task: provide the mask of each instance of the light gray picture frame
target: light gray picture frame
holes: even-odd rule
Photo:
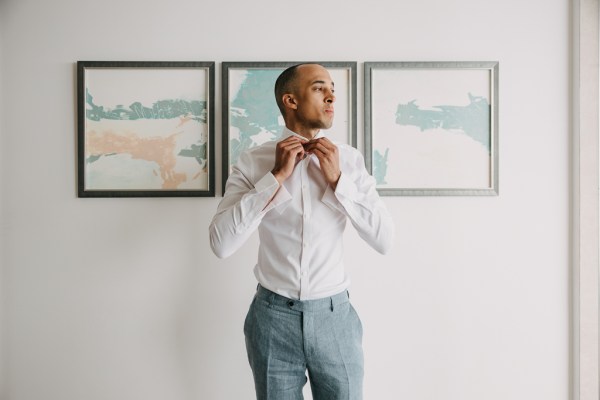
[[[480,175],[489,177],[488,184],[475,187],[450,185],[443,187],[433,187],[426,185],[420,188],[418,183],[420,171],[413,171],[413,179],[418,184],[407,186],[386,186],[379,183],[383,179],[379,179],[377,189],[380,195],[389,196],[497,196],[499,192],[499,128],[498,124],[499,94],[498,90],[499,80],[499,61],[461,61],[457,62],[364,62],[364,153],[366,166],[369,172],[375,176],[378,174],[374,167],[374,157],[378,157],[379,163],[383,159],[380,153],[374,155],[374,138],[382,137],[393,134],[389,130],[379,129],[374,124],[374,120],[379,114],[384,101],[379,98],[383,98],[377,85],[383,86],[383,82],[378,82],[376,76],[378,71],[395,71],[411,73],[415,71],[424,71],[431,74],[422,76],[434,77],[437,71],[471,71],[478,70],[485,71],[488,77],[489,93],[489,135],[487,144],[489,153],[489,165],[487,161],[482,166],[486,171],[479,171]],[[428,112],[441,114],[458,106],[445,105],[435,106],[426,110],[419,110],[411,100],[411,106],[423,115]],[[431,85],[430,92],[445,91],[445,85],[439,85],[426,81],[416,83],[414,87]],[[398,107],[396,123],[400,125],[417,125],[399,116],[401,110]],[[403,86],[399,83],[397,89],[405,97],[410,95],[408,85]],[[444,129],[444,124],[451,125],[446,121],[433,121],[434,127]],[[378,169],[385,171],[383,176],[387,178],[387,167],[388,155],[386,150],[384,167]],[[429,129],[420,124],[421,131]],[[456,129],[452,130],[448,128],[448,132],[461,131]],[[385,82],[388,89],[391,82]],[[402,150],[410,152],[411,148]],[[409,118],[416,118],[412,114]],[[468,97],[472,100],[470,92]],[[402,123],[397,121],[402,118]]]

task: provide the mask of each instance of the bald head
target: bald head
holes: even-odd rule
[[[278,78],[275,87],[276,100],[287,128],[301,135],[304,130],[312,138],[319,129],[329,129],[333,124],[335,93],[334,84],[327,69],[318,64],[299,64],[286,69]]]
[[[275,85],[274,91],[277,105],[282,115],[285,116],[285,107],[283,101],[283,96],[288,93],[295,93],[297,76],[297,72],[298,68],[306,64],[298,64],[288,68],[281,73],[277,79]]]
[[[309,70],[312,69],[317,68],[325,70],[325,68],[319,64],[303,63],[289,67],[280,74],[276,81],[274,91],[277,105],[281,113],[285,118],[285,112],[286,112],[283,98],[285,94],[296,94],[298,87],[298,80],[301,75],[301,71],[305,69]]]

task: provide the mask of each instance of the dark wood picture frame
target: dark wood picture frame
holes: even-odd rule
[[[77,61],[78,170],[78,197],[215,197],[215,129],[214,109],[215,87],[215,62]],[[92,78],[97,91],[103,93],[102,100],[94,100],[94,94],[90,93],[88,83]],[[102,158],[103,169],[91,165]],[[195,88],[201,88],[204,93],[195,92]],[[90,146],[95,153],[90,154]]]

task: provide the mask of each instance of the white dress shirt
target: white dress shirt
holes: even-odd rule
[[[306,300],[322,298],[342,292],[349,287],[350,281],[345,271],[343,259],[343,233],[348,218],[360,235],[369,245],[382,254],[389,250],[393,240],[394,226],[385,206],[379,197],[375,187],[375,180],[366,171],[362,154],[350,145],[335,143],[338,148],[341,174],[335,192],[326,182],[320,169],[319,161],[315,155],[310,155],[296,165],[291,176],[284,181],[281,187],[271,171],[275,163],[276,140],[250,149],[241,154],[228,179],[224,196],[209,228],[211,248],[218,257],[223,258],[235,252],[258,227],[260,242],[257,264],[254,269],[255,276],[262,286],[288,298]],[[282,138],[294,135],[307,140],[284,127]],[[320,131],[317,137],[324,136]]]

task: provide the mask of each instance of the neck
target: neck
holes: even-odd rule
[[[297,124],[286,124],[286,127],[293,132],[304,137],[309,140],[311,140],[319,133],[320,129],[316,128],[308,128],[304,126]]]

